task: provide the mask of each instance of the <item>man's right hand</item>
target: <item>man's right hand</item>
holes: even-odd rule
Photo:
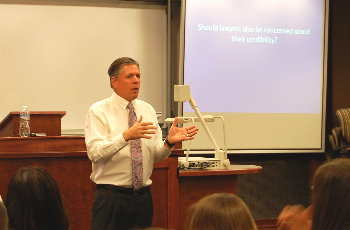
[[[148,135],[151,134],[155,134],[156,132],[157,127],[151,122],[142,122],[142,116],[140,116],[140,117],[135,123],[135,124],[125,131],[123,132],[123,136],[126,142],[127,141],[142,138],[150,139],[153,137]]]
[[[306,210],[303,206],[299,205],[288,205],[283,208],[283,209],[278,218],[278,221],[277,226],[278,226],[277,230],[311,230],[311,227],[312,209],[310,205]]]

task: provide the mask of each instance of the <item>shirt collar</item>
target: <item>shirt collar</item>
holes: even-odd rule
[[[112,96],[112,98],[114,102],[115,103],[123,109],[126,109],[128,104],[130,104],[128,103],[130,102],[125,99],[121,97],[115,93],[113,93]],[[135,106],[134,100],[132,102]]]

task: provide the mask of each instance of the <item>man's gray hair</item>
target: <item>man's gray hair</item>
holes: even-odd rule
[[[108,70],[108,74],[110,77],[114,77],[119,75],[119,72],[122,67],[122,66],[127,65],[137,65],[139,68],[139,63],[133,59],[128,57],[122,57],[117,59],[110,65],[110,66]]]

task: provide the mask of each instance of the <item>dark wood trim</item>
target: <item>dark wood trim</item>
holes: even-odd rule
[[[256,219],[255,222],[257,226],[258,230],[277,230],[277,219]]]
[[[86,151],[86,147],[84,137],[68,136],[48,136],[44,137],[0,137],[0,152],[10,153],[12,152],[16,152],[20,153],[21,152],[25,155],[27,155],[23,153],[27,153],[34,152],[32,153],[45,152],[54,152],[77,151]]]

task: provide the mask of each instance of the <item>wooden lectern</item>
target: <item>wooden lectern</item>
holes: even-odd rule
[[[61,136],[61,118],[67,113],[64,111],[30,111],[30,125],[31,133],[44,133],[48,136]],[[20,111],[15,111],[9,113],[0,123],[0,137],[14,137],[19,136],[19,119]]]

